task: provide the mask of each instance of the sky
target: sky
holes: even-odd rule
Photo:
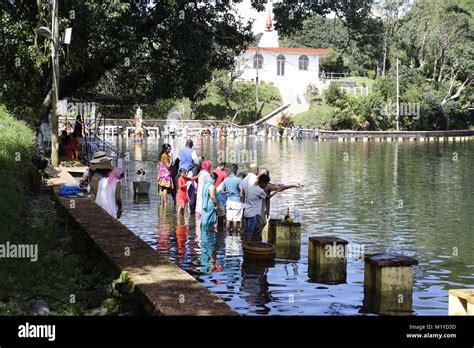
[[[267,12],[258,12],[251,8],[251,0],[244,0],[240,3],[236,3],[235,6],[239,15],[243,17],[246,21],[250,19],[254,19],[253,30],[254,34],[260,33],[264,31],[266,21],[267,17]],[[267,4],[267,9],[272,5]]]

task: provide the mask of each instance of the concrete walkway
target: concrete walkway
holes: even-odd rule
[[[77,198],[58,197],[59,201],[68,211],[95,243],[120,271],[126,272],[138,291],[142,293],[154,309],[157,314],[170,316],[239,315],[238,313],[215,295],[201,285],[190,275],[161,255],[119,222],[98,206],[89,197]],[[59,187],[55,187],[56,195]]]

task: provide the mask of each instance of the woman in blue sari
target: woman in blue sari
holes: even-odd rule
[[[208,230],[212,231],[216,231],[217,217],[217,205],[216,190],[214,184],[218,174],[212,173],[210,175],[206,176],[202,191],[202,205],[201,228],[203,232]]]

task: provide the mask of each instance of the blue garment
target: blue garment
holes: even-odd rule
[[[74,196],[81,192],[81,190],[79,186],[70,186],[64,185],[60,187],[59,194],[61,196]]]
[[[215,225],[217,221],[217,215],[216,206],[212,200],[210,196],[210,186],[214,185],[214,181],[211,176],[206,176],[205,181],[202,192],[202,202],[201,223],[201,227],[202,231],[207,230]]]
[[[256,216],[248,217],[244,217],[246,225],[245,228],[245,232],[244,230],[245,235],[252,235],[254,232],[259,215],[254,215]]]
[[[227,195],[221,191],[217,191],[216,193],[216,197],[219,204],[223,206],[226,206],[227,200]]]
[[[179,153],[179,158],[180,160],[179,165],[179,169],[183,169],[183,168],[187,170],[190,168],[193,163],[192,154],[192,149],[188,147],[184,147]]]
[[[224,186],[227,190],[228,191],[227,198],[232,201],[240,202],[240,191],[239,186],[242,180],[238,177],[232,174],[232,175],[227,178],[223,180]]]
[[[208,231],[204,229],[201,235],[201,253],[200,264],[202,272],[208,272],[212,265],[211,262],[211,257],[215,254],[215,250],[217,239],[216,232]],[[215,264],[215,259],[214,262]]]

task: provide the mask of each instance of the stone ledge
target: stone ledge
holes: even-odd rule
[[[199,315],[206,316],[234,316],[239,314],[222,300],[201,285],[190,275],[153,249],[125,226],[111,216],[87,197],[75,198],[61,197],[57,195],[59,187],[55,187],[55,193],[59,201],[69,213],[116,267],[127,273],[136,288],[146,299],[152,305],[155,312],[160,315],[171,316],[195,316]],[[75,208],[71,210],[70,205],[71,198],[75,201]]]
[[[405,267],[419,264],[417,260],[413,258],[398,254],[384,253],[380,253],[372,255],[368,256],[365,256],[365,261],[370,264],[374,265],[378,267]]]
[[[336,242],[336,245],[347,245],[348,241],[342,239],[337,237],[329,236],[324,236],[320,237],[309,237],[309,241],[312,243],[322,245],[331,245]]]

